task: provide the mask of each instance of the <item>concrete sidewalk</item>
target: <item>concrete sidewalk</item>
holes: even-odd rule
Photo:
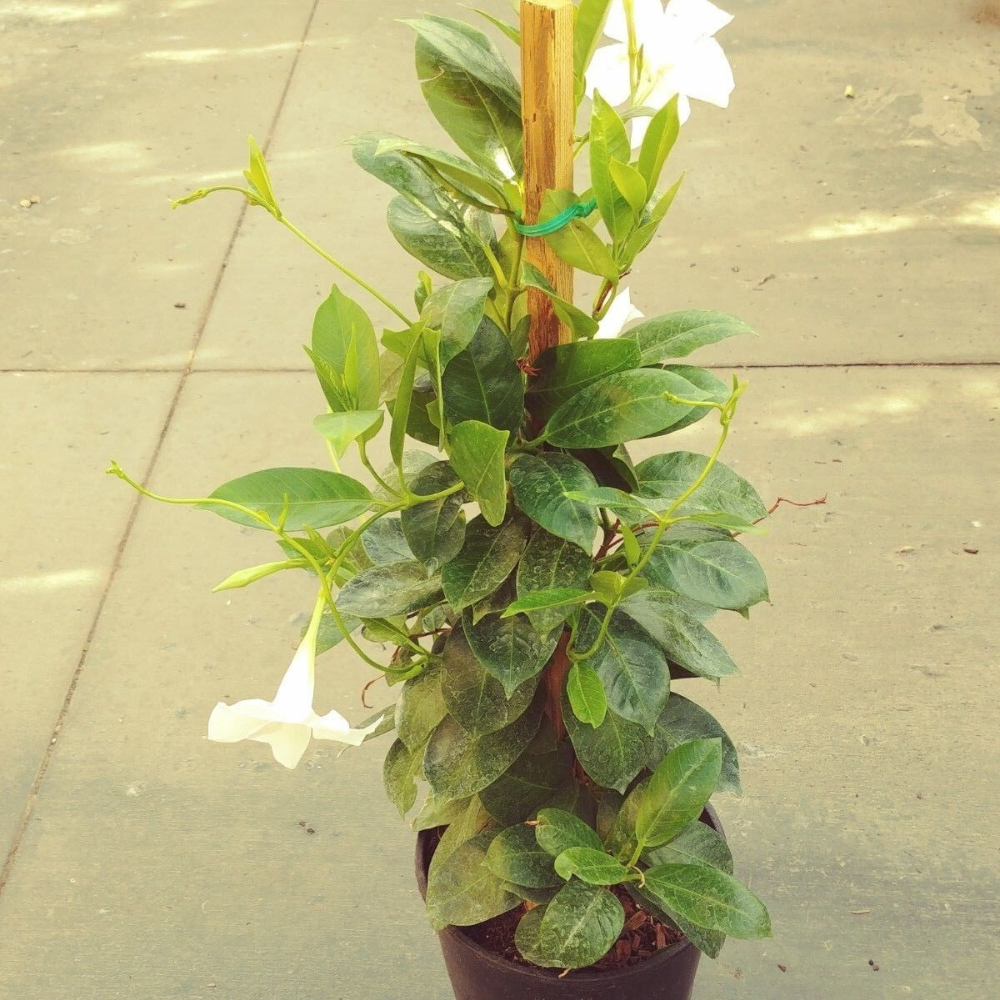
[[[231,476],[277,464],[324,464],[309,421],[323,405],[299,347],[333,275],[268,218],[222,195],[172,214],[167,197],[236,175],[249,131],[265,143],[285,211],[330,250],[404,301],[415,271],[381,224],[387,193],[353,167],[343,137],[376,126],[443,143],[415,85],[403,15],[456,10],[445,0],[160,1],[0,2],[0,416],[3,422],[0,705],[0,991],[0,1000],[112,1000],[445,1000],[451,993],[412,878],[412,837],[381,793],[381,743],[344,756],[316,746],[295,773],[276,766],[265,747],[209,745],[202,736],[213,703],[268,693],[286,665],[309,594],[284,579],[213,597],[208,590],[236,568],[273,558],[271,542],[207,515],[142,503],[100,472],[112,457],[165,493],[200,495]],[[826,506],[780,509],[767,536],[752,542],[771,577],[773,604],[724,630],[744,677],[695,691],[741,746],[747,797],[718,803],[742,874],[772,906],[774,941],[728,944],[718,962],[703,961],[695,1000],[855,1000],[860,997],[985,1000],[997,991],[997,708],[1000,413],[1000,28],[962,4],[730,0],[736,19],[722,37],[739,82],[730,111],[697,108],[674,157],[690,173],[663,235],[633,278],[634,298],[648,315],[689,306],[729,309],[753,322],[761,337],[704,352],[719,369],[749,369],[751,385],[727,459],[771,498],[828,498]],[[362,719],[359,691],[371,672],[345,655],[327,664],[317,702]],[[683,436],[697,450],[709,440],[694,428]]]

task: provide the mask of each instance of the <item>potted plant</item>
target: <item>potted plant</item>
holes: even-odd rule
[[[401,308],[312,242],[280,209],[261,150],[251,140],[246,185],[201,189],[179,204],[228,188],[270,213],[392,313],[394,322],[380,337],[364,308],[337,285],[318,309],[307,349],[327,407],[314,423],[328,447],[333,468],[276,468],[245,475],[200,498],[178,499],[153,495],[114,463],[110,470],[149,497],[200,507],[275,535],[281,557],[232,575],[217,590],[292,570],[313,575],[318,593],[300,644],[274,698],[216,705],[208,724],[213,741],[265,741],[284,766],[295,767],[313,737],[354,745],[392,733],[383,771],[387,794],[418,833],[417,876],[459,997],[689,997],[700,950],[715,958],[727,935],[756,939],[771,933],[765,905],[733,875],[733,860],[709,798],[740,787],[736,749],[715,719],[674,687],[695,677],[717,682],[737,669],[704,622],[720,609],[742,613],[768,596],[763,571],[738,538],[767,513],[754,488],[718,460],[746,384],[724,381],[684,360],[694,349],[749,331],[741,321],[714,311],[683,311],[625,326],[638,317],[623,282],[663,221],[681,182],[657,189],[692,96],[725,105],[733,80],[714,33],[731,19],[705,0],[525,0],[520,25],[487,18],[522,49],[524,89],[493,42],[475,26],[435,15],[415,20],[417,76],[431,110],[463,156],[379,132],[354,138],[357,165],[397,190],[387,212],[392,235],[421,263],[412,308]],[[338,711],[317,715],[312,698],[317,657],[347,646],[399,689],[397,703],[353,729]],[[633,464],[629,443],[669,434],[704,418],[719,425],[710,455],[668,448]],[[574,268],[598,279],[591,308],[573,302]],[[369,479],[364,482],[340,472],[339,461],[355,447]],[[589,157],[590,190],[573,191],[573,158]],[[384,429],[392,463],[378,469],[368,452]],[[575,133],[576,112],[589,94],[589,115]],[[379,658],[364,639],[390,651]]]

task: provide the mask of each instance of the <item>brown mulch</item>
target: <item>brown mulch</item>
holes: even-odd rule
[[[659,950],[684,939],[676,929],[667,926],[638,906],[626,890],[620,887],[612,887],[611,890],[621,902],[625,913],[625,924],[619,939],[605,957],[585,971],[612,971],[633,965],[650,957]],[[528,964],[514,945],[516,928],[525,911],[524,907],[519,907],[479,925],[462,928],[462,932],[483,947],[515,963]]]

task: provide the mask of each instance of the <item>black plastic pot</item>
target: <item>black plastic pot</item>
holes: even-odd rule
[[[686,939],[663,949],[640,963],[614,971],[593,972],[585,970],[572,972],[560,979],[557,971],[514,963],[485,948],[467,936],[460,928],[448,927],[438,934],[456,1000],[690,1000],[700,955],[699,950]],[[421,895],[426,893],[427,873],[437,839],[432,830],[418,834],[416,853],[416,876]],[[715,811],[708,806],[700,819],[724,836],[724,832]]]

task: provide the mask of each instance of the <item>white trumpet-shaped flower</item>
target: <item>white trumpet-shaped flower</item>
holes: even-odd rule
[[[597,90],[607,102],[616,107],[631,100],[633,107],[662,108],[673,96],[678,96],[678,112],[681,123],[690,116],[690,99],[702,100],[726,108],[735,85],[731,67],[721,47],[713,35],[732,21],[732,16],[707,0],[670,0],[665,9],[660,0],[632,0],[634,13],[635,47],[641,51],[641,64],[636,90],[632,93],[627,22],[623,0],[613,0],[604,32],[616,42],[597,50],[586,73],[586,89],[589,97]],[[648,125],[649,118],[637,117],[632,122],[632,146],[640,145]]]
[[[605,315],[598,323],[598,330],[595,335],[595,339],[612,339],[620,335],[626,324],[632,320],[643,318],[644,314],[631,303],[629,288],[625,288],[619,292],[608,309]]]
[[[231,743],[248,739],[269,744],[276,760],[287,768],[295,768],[303,756],[311,738],[334,740],[356,746],[378,727],[380,719],[365,729],[352,729],[346,719],[334,710],[320,717],[314,710],[315,664],[317,639],[324,602],[322,596],[318,601],[308,628],[289,666],[273,700],[249,699],[230,705],[220,702],[214,708],[209,719],[207,737],[213,741]]]

